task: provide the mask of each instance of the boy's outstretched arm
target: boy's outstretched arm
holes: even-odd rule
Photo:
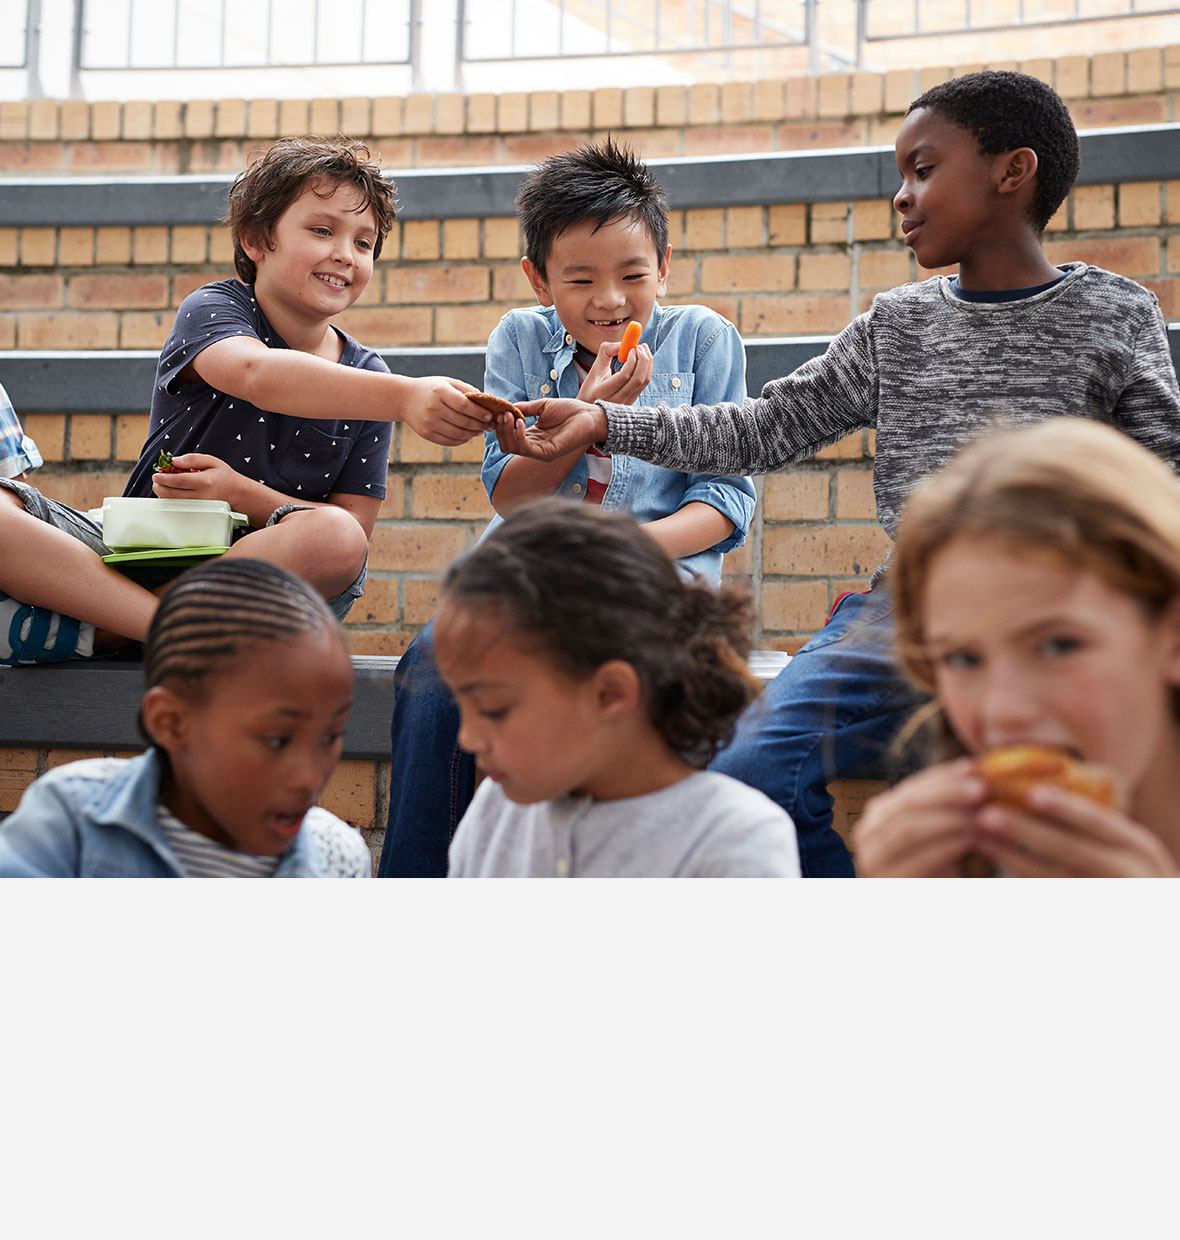
[[[487,429],[492,416],[464,398],[466,392],[478,390],[463,381],[440,376],[414,378],[343,366],[333,360],[290,349],[271,349],[258,340],[244,335],[219,340],[205,347],[186,368],[216,390],[247,400],[261,410],[305,418],[332,420],[345,416],[368,420],[404,422],[423,438],[448,447],[462,444]]]

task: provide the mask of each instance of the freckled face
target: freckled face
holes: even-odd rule
[[[630,217],[620,216],[596,229],[592,220],[577,224],[559,234],[552,244],[544,278],[525,259],[525,270],[541,305],[554,306],[563,325],[585,349],[596,352],[602,342],[619,343],[628,322],[634,320],[646,327],[657,299],[665,294],[670,247],[660,256],[646,227]]]
[[[1080,572],[1053,556],[1015,553],[999,541],[962,538],[947,545],[932,559],[922,599],[926,643],[931,649],[937,691],[952,729],[968,750],[976,754],[1000,746],[1037,743],[1067,748],[1082,758],[1112,766],[1131,794],[1159,763],[1173,764],[1176,733],[1171,690],[1180,680],[1180,660],[1175,621],[1148,619],[1138,601],[1091,572]]]
[[[377,235],[376,216],[356,185],[344,184],[310,186],[283,213],[272,230],[271,247],[243,242],[247,253],[257,266],[256,288],[260,297],[278,303],[301,318],[321,318],[342,312],[362,295],[372,276]]]

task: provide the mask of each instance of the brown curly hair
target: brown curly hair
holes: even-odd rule
[[[319,185],[330,185],[329,195],[340,184],[352,184],[361,192],[365,208],[373,208],[378,232],[373,250],[374,260],[380,255],[383,241],[394,223],[396,203],[395,186],[383,176],[378,160],[362,142],[340,135],[333,137],[308,135],[280,139],[238,175],[231,186],[225,221],[232,233],[235,270],[244,284],[256,283],[257,267],[244,251],[243,238],[273,249],[272,231],[285,210],[309,187],[319,194]]]

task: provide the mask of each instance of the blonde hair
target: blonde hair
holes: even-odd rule
[[[889,577],[896,602],[898,653],[906,673],[922,690],[934,691],[934,671],[927,653],[922,603],[931,561],[940,550],[958,538],[981,538],[1006,544],[1019,553],[1050,555],[1078,570],[1095,573],[1105,582],[1139,601],[1147,615],[1157,618],[1180,592],[1180,492],[1176,478],[1165,462],[1134,441],[1109,426],[1073,418],[1057,418],[1033,426],[991,433],[965,449],[945,470],[929,479],[912,495],[903,512]]]

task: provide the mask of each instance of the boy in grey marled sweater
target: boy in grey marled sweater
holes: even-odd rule
[[[958,264],[958,273],[885,292],[832,342],[826,353],[765,387],[761,396],[738,405],[630,408],[565,401],[534,402],[522,408],[537,423],[500,428],[512,449],[543,458],[590,442],[674,468],[763,473],[807,457],[860,427],[877,428],[874,486],[880,523],[891,536],[906,495],[920,479],[944,466],[964,444],[1001,422],[1025,423],[1068,414],[1110,422],[1180,468],[1180,399],[1161,314],[1153,294],[1129,279],[1080,263],[1050,265],[1042,249],[1042,231],[1075,182],[1079,161],[1077,137],[1064,104],[1048,86],[1024,74],[983,71],[946,82],[915,99],[897,136],[896,153],[903,184],[894,199],[906,243],[926,269]],[[830,779],[879,773],[899,728],[918,701],[896,667],[886,566],[880,567],[869,594],[849,596],[764,695],[761,714],[751,718],[712,767],[757,786],[783,805],[797,822],[804,874],[852,873],[848,855],[830,827]]]

